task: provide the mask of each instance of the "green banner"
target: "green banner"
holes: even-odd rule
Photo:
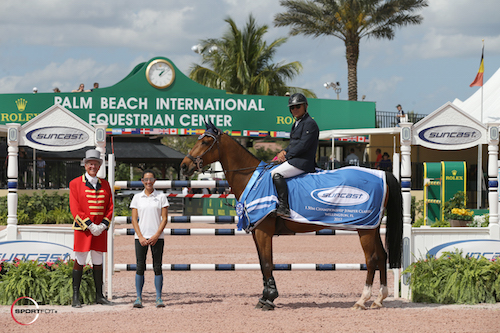
[[[293,120],[287,106],[288,96],[241,95],[229,94],[222,90],[208,88],[193,81],[186,76],[167,58],[158,57],[136,66],[132,72],[119,82],[109,87],[96,89],[91,92],[67,93],[11,94],[0,94],[0,125],[12,122],[23,124],[53,105],[60,104],[90,124],[107,123],[110,134],[198,134],[204,127],[204,121],[209,119],[218,127],[236,136],[268,136],[281,137],[290,130]],[[332,100],[324,99],[309,99],[309,113],[317,122],[321,130],[375,127],[375,103]]]

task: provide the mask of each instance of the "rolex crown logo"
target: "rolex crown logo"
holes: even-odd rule
[[[25,110],[27,102],[25,99],[21,98],[20,98],[14,102],[16,103],[16,104],[19,111],[22,112]]]
[[[455,176],[456,176],[457,172],[457,170],[452,170],[452,175]]]

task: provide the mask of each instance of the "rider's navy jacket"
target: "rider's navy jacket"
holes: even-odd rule
[[[314,119],[311,118],[306,112],[296,126],[294,124],[290,133],[290,142],[287,148],[285,149],[286,153],[286,158],[289,164],[306,172],[315,172],[315,162],[316,152],[319,140],[319,129],[317,124]]]

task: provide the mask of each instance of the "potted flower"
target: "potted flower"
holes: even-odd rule
[[[467,209],[463,208],[454,208],[451,210],[451,214],[448,215],[448,219],[451,227],[466,227],[469,223],[473,221],[473,217],[474,213],[471,211]]]

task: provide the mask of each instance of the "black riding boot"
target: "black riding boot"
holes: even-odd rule
[[[277,192],[279,203],[278,210],[277,208],[276,214],[280,216],[286,217],[290,217],[290,212],[288,198],[288,187],[285,179],[282,175],[277,173],[273,177],[273,182],[275,186]]]
[[[72,274],[73,286],[73,290],[72,307],[79,308],[83,307],[82,306],[80,302],[80,287],[82,276],[82,270],[77,270],[73,269]]]
[[[104,297],[102,292],[103,280],[103,272],[102,267],[100,264],[99,266],[95,265],[93,268],[93,275],[95,284],[96,294],[96,304],[109,305],[113,305],[113,303],[109,301]]]

